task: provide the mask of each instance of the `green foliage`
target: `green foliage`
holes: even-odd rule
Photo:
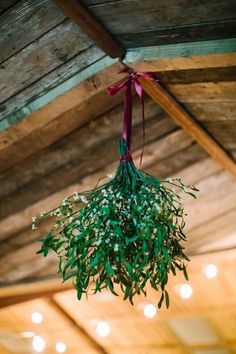
[[[73,278],[79,300],[89,290],[96,294],[105,288],[117,295],[113,287],[117,283],[124,294],[124,299],[128,299],[133,305],[133,296],[142,293],[146,295],[147,284],[150,283],[151,287],[162,292],[158,304],[160,308],[165,299],[166,307],[169,307],[169,296],[165,288],[168,281],[169,273],[176,274],[176,269],[183,271],[184,277],[188,279],[185,262],[189,260],[183,252],[184,248],[181,243],[186,239],[183,230],[185,224],[183,218],[184,212],[179,195],[171,188],[174,186],[193,196],[192,191],[197,191],[194,186],[186,186],[179,180],[173,180],[162,181],[136,168],[133,162],[121,162],[113,179],[106,183],[90,191],[75,194],[65,199],[59,207],[47,213],[42,213],[42,219],[51,215],[56,216],[57,221],[46,238],[41,239],[42,246],[39,252],[46,256],[51,249],[59,255],[59,272],[64,281]],[[125,141],[121,139],[119,149],[122,156],[126,149]],[[37,228],[37,222],[34,218],[33,228]]]

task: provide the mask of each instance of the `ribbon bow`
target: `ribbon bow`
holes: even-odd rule
[[[145,141],[145,122],[144,103],[143,90],[141,85],[137,79],[142,78],[149,80],[154,80],[153,73],[151,72],[133,72],[132,69],[127,67],[123,69],[118,73],[126,73],[129,75],[120,82],[120,83],[113,85],[107,88],[108,94],[110,95],[114,95],[122,89],[125,88],[126,90],[125,94],[124,107],[124,112],[123,131],[122,135],[127,144],[127,150],[125,154],[121,158],[121,162],[127,162],[132,161],[131,150],[131,143],[132,121],[132,108],[133,88],[137,93],[141,101],[142,109],[143,134],[143,143],[142,150],[140,158],[140,164],[141,166],[143,156]]]

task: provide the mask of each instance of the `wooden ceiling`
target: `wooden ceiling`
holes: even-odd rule
[[[151,292],[148,299],[139,298],[134,308],[126,304],[119,298],[102,297],[79,302],[74,299],[74,292],[55,282],[58,262],[52,253],[47,259],[35,254],[39,247],[36,239],[45,235],[50,225],[45,223],[37,232],[31,230],[31,217],[57,205],[68,194],[93,187],[99,178],[115,170],[118,157],[116,144],[120,134],[123,112],[123,95],[108,97],[105,88],[121,79],[117,73],[123,66],[116,60],[112,60],[51,1],[47,0],[0,1],[0,219],[0,308],[0,354],[16,353],[17,344],[14,350],[2,342],[2,336],[22,345],[20,353],[28,354],[30,339],[22,339],[19,334],[30,330],[46,337],[48,344],[45,353],[55,353],[54,344],[58,340],[68,343],[68,353],[146,354],[227,354],[236,352],[236,324],[235,251],[225,251],[236,247],[236,176],[227,172],[223,166],[209,155],[190,134],[181,128],[159,104],[146,95],[145,100],[146,122],[146,142],[142,168],[161,178],[178,176],[186,183],[195,184],[200,190],[197,200],[184,198],[187,214],[186,231],[188,238],[185,249],[192,260],[190,268],[191,284],[194,290],[193,297],[186,302],[180,299],[176,286],[184,281],[179,276],[171,280],[170,288],[172,305],[169,311],[161,310],[153,320],[147,320],[143,315],[143,303],[157,303],[157,296]],[[235,36],[236,10],[234,1],[143,1],[115,1],[85,0],[85,4],[127,50],[127,59],[135,70],[151,70],[156,72],[164,89],[172,95],[228,157],[231,162],[236,162],[236,47]],[[172,320],[188,318],[206,323],[216,335],[216,341],[205,340],[196,344],[187,343],[174,332]],[[138,163],[142,144],[142,127],[140,102],[135,97],[133,149],[135,159]],[[102,339],[95,334],[96,319],[104,319],[110,323],[112,330],[110,337]],[[219,277],[210,281],[203,276],[203,266],[214,261],[219,267]],[[30,315],[33,309],[45,313],[45,320],[40,327],[31,324]]]
[[[66,290],[55,295],[45,294],[47,296],[0,309],[0,354],[14,353],[13,348],[18,347],[18,353],[31,353],[32,341],[33,334],[41,336],[46,342],[45,354],[56,353],[55,348],[56,342],[64,342],[68,347],[66,353],[71,354],[101,354],[200,354],[231,354],[236,352],[236,292],[234,279],[236,275],[235,251],[224,254],[193,257],[189,267],[190,283],[193,289],[193,296],[189,299],[180,298],[179,289],[180,285],[184,283],[182,276],[172,277],[168,286],[171,297],[171,305],[169,310],[163,309],[159,310],[154,318],[149,319],[144,316],[144,309],[146,304],[157,304],[157,294],[150,289],[147,299],[141,296],[136,299],[134,307],[121,299],[105,292],[78,301],[74,290]],[[210,262],[217,264],[219,271],[218,277],[211,279],[207,279],[204,273],[204,267]],[[106,337],[99,336],[96,330],[98,321],[106,321],[111,329],[110,335]],[[24,287],[14,286],[10,292],[17,298],[17,293],[32,292],[26,283]],[[36,311],[45,316],[41,324],[34,324],[31,320],[31,314]],[[4,288],[0,293],[0,299],[4,302]],[[36,283],[33,291],[40,290]],[[7,295],[7,290],[5,290],[5,298]]]

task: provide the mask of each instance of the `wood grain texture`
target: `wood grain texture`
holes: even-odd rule
[[[211,55],[230,53],[235,53],[236,42],[236,38],[229,38],[227,39],[210,40],[181,43],[170,44],[155,46],[131,48],[128,49],[125,58],[126,62],[147,61],[158,60],[166,57],[170,58],[187,57]]]
[[[89,67],[92,74],[93,68],[93,64],[104,58],[102,51],[92,45],[87,48],[67,61],[62,65],[60,65],[52,71],[27,86],[27,87],[15,94],[0,105],[0,130],[3,130],[7,128],[16,122],[21,120],[27,115],[38,109],[42,106],[48,103],[47,100],[48,95],[51,102],[56,97],[61,95],[60,86],[64,84],[64,89],[63,93],[67,91],[71,88],[69,84],[73,76],[75,84],[72,86],[76,86],[76,77],[81,76],[81,81],[83,81],[83,72]],[[5,128],[3,125],[5,120]]]
[[[179,0],[169,0],[168,4],[163,0],[157,2],[152,0],[140,1],[136,0],[132,1],[127,0],[106,2],[94,0],[85,0],[84,2],[93,12],[97,18],[101,20],[110,31],[116,34],[127,33],[136,33],[155,30],[156,29],[166,28],[181,25],[197,24],[205,22],[235,19],[235,2],[232,0],[227,0],[223,2],[217,0],[201,2],[193,1],[190,3],[186,0],[180,2]],[[130,18],[130,14],[132,14],[132,19]],[[131,20],[135,18],[135,22]]]
[[[194,69],[189,68],[176,70],[167,70],[163,71],[159,69],[156,74],[158,78],[163,84],[168,85],[176,85],[181,84],[186,85],[196,83],[211,83],[230,82],[234,81],[234,77],[236,76],[236,66],[222,66],[224,67],[192,68]]]
[[[155,72],[164,71],[192,70],[197,69],[202,69],[207,70],[210,68],[214,69],[221,68],[225,67],[226,68],[234,67],[236,60],[236,53],[221,53],[217,54],[212,54],[208,55],[206,54],[189,56],[185,57],[166,58],[152,59],[150,58],[145,61],[133,62],[135,61],[130,60],[130,65],[136,70],[142,71],[146,71],[150,70]]]
[[[236,91],[236,82],[232,80],[228,82],[216,82],[194,83],[186,85],[182,84],[170,85],[172,84],[166,86],[174,96],[183,103],[187,102],[190,103],[201,103],[205,104],[212,103],[223,103],[227,102],[231,103],[236,101],[235,93]]]
[[[20,2],[3,15],[0,16],[0,45],[1,49],[0,56],[0,64],[44,34],[57,25],[65,19],[65,15],[56,7],[52,1],[44,0],[34,1],[30,0]]]
[[[117,95],[111,98],[105,92],[107,86],[113,84],[120,66],[115,65],[110,68],[102,71],[81,83],[71,90],[62,96],[57,98],[37,111],[32,113],[27,119],[23,120],[13,127],[0,134],[1,170],[6,170],[18,162],[49,145],[75,129],[90,119],[92,119],[106,110],[117,104],[121,100],[121,96]],[[28,144],[31,144],[31,150],[27,148]]]
[[[19,2],[21,1],[19,0],[1,0],[0,7],[0,14],[2,14],[8,10],[12,7]]]
[[[236,119],[235,110],[236,112],[236,102],[234,101],[225,102],[223,101],[216,102],[214,100],[210,101],[206,102],[208,103],[200,102],[190,102],[192,103],[185,102],[184,105],[188,111],[192,113],[199,121],[208,122],[227,122],[227,120],[229,124],[232,124]]]
[[[134,33],[126,32],[128,33],[117,34],[117,37],[122,44],[127,48],[132,48],[139,47],[146,46],[155,46],[178,43],[184,43],[204,40],[205,41],[228,38],[232,38],[235,37],[236,25],[236,19],[231,21],[221,21],[201,23],[185,25],[184,26],[180,25],[174,27],[168,26],[170,27],[161,29],[161,28]]]
[[[70,18],[81,28],[83,32],[87,34],[94,42],[100,48],[108,55],[112,58],[123,58],[125,54],[125,50],[121,44],[116,37],[112,35],[112,32],[109,32],[106,28],[88,9],[83,3],[77,0],[53,0],[69,18]]]
[[[0,77],[0,87],[1,91],[0,102],[4,102],[12,96],[21,91],[34,82],[50,72],[90,46],[92,43],[78,28],[78,27],[66,19],[64,22],[37,40],[9,59],[1,66]],[[8,85],[10,81],[12,85]]]
[[[232,245],[236,246],[235,233],[236,207],[222,214],[217,216],[217,218],[214,218],[206,224],[202,225],[198,225],[188,231],[189,238],[191,239],[191,242],[188,242],[187,247],[188,252],[196,252],[196,250],[203,251],[209,251],[212,249],[220,249],[227,246],[227,244],[232,247]],[[201,238],[198,236],[204,233],[204,237],[208,241],[203,243]],[[224,234],[224,237],[222,237],[222,229]]]

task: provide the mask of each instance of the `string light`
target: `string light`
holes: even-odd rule
[[[59,353],[64,353],[67,349],[67,348],[66,344],[62,342],[58,342],[57,344],[56,342],[56,351]]]
[[[45,342],[43,338],[39,336],[34,336],[32,343],[32,345],[35,351],[40,352],[42,352],[44,350],[45,346]]]
[[[104,321],[100,321],[97,323],[96,330],[99,335],[104,337],[109,335],[111,331],[111,329],[108,323]]]
[[[181,297],[186,299],[191,297],[192,295],[193,290],[191,286],[188,284],[184,284],[182,285],[181,285],[180,289],[180,293]]]
[[[32,322],[36,324],[40,324],[43,320],[43,315],[39,312],[33,312],[31,316]]]
[[[156,308],[153,304],[147,304],[144,308],[144,314],[147,318],[151,318],[155,317],[156,313],[157,313],[157,309]]]
[[[208,264],[205,268],[205,270],[204,271],[207,278],[211,279],[216,277],[218,273],[218,269],[216,265],[214,264]]]

